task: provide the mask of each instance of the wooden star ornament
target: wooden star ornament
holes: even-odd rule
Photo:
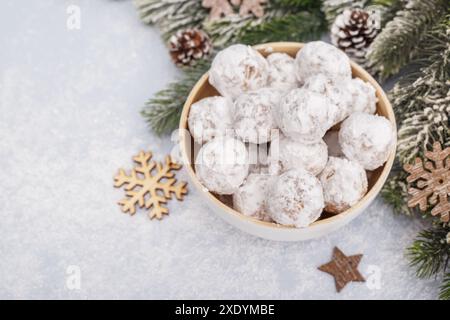
[[[340,292],[349,282],[354,281],[361,282],[365,282],[364,278],[359,272],[357,268],[361,260],[363,255],[359,254],[350,256],[346,256],[339,248],[335,247],[334,246],[332,260],[325,264],[318,267],[319,270],[327,273],[333,276],[335,280],[335,284],[337,292]]]

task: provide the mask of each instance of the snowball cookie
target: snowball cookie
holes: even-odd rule
[[[315,143],[320,141],[326,132],[333,124],[337,107],[326,97],[322,95],[304,88],[299,88],[291,91],[281,99],[280,105],[274,112],[275,119],[283,134],[295,140],[305,143]]]
[[[389,120],[381,116],[358,112],[351,115],[342,123],[339,133],[339,142],[343,152],[348,159],[359,163],[367,170],[373,170],[379,167],[386,161],[396,142],[396,134],[393,126]]]
[[[328,150],[328,156],[339,157],[344,157],[344,155],[342,151],[340,146],[338,136],[339,138],[339,131],[337,130],[329,130],[325,135],[323,139],[326,144],[327,144]]]
[[[352,106],[355,101],[355,97],[352,95],[354,91],[351,92],[349,88],[348,82],[342,83],[333,83],[333,81],[322,74],[318,74],[309,78],[305,81],[304,88],[309,90],[320,94],[325,96],[331,100],[331,101],[337,108],[335,109],[334,116],[332,123],[334,125],[344,120],[349,115],[354,111]]]
[[[296,67],[296,72],[298,80],[302,83],[308,78],[319,73],[336,82],[351,80],[351,68],[350,61],[346,54],[332,45],[321,41],[314,41],[306,44],[297,54],[295,59]]]
[[[217,54],[212,63],[209,73],[209,81],[212,86],[216,88],[221,95],[234,99],[242,93],[267,86],[268,76],[268,63],[264,57],[257,51],[249,46],[237,44],[228,47]]]
[[[189,130],[195,141],[200,144],[206,143],[215,137],[221,136],[233,131],[232,116],[231,118],[232,103],[229,99],[219,96],[205,98],[193,104],[190,109],[188,119]]]
[[[268,143],[262,144],[258,144],[248,143],[246,145],[249,158],[249,173],[261,173],[268,174]]]
[[[365,170],[360,164],[348,160],[344,158],[330,157],[326,166],[319,177],[324,192],[325,208],[326,211],[332,213],[340,213],[346,210],[355,204],[366,194],[368,187],[368,183]]]
[[[209,191],[221,194],[230,194],[234,193],[248,175],[248,156],[245,144],[236,139],[229,137],[217,137],[212,140],[201,147],[197,156],[195,164],[196,174],[200,181]]]
[[[301,142],[295,141],[282,135],[280,137],[272,141],[269,153],[270,153],[269,160],[269,172],[273,174],[279,174],[288,170],[301,167],[312,173],[313,175],[317,175],[322,171],[326,164],[328,159],[328,155],[327,146],[323,140],[319,140],[319,142],[310,144],[305,144]]]
[[[266,207],[266,201],[267,189],[269,181],[271,177],[269,175],[261,174],[250,174],[245,181],[243,185],[239,187],[237,191],[233,195],[233,206],[236,210],[245,215],[250,216],[262,220],[267,220]]]
[[[285,225],[293,225],[299,228],[306,227],[319,218],[324,207],[323,190],[319,180],[313,175],[302,168],[298,168],[287,171],[278,177],[274,178],[274,183],[269,186],[267,200],[267,211],[269,215],[275,222]]]
[[[266,58],[269,65],[269,71],[268,86],[274,88],[284,90],[288,90],[299,87],[299,83],[297,80],[295,68],[295,61],[292,57],[285,53],[272,53]]]
[[[244,93],[235,100],[232,115],[236,136],[245,142],[258,143],[264,143],[270,141],[271,139],[272,130],[277,128],[273,115],[273,110],[278,108],[279,102],[282,94],[277,90],[266,88],[261,89],[245,93]]]
[[[375,88],[370,84],[358,78],[353,78],[347,85],[348,92],[351,99],[351,113],[356,112],[364,112],[374,114],[376,110],[376,105],[377,101]]]

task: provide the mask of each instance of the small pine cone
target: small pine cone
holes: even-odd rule
[[[211,42],[208,36],[204,31],[197,29],[190,29],[180,30],[175,34],[171,36],[168,43],[171,57],[175,64],[180,66],[184,66],[191,65],[195,60],[199,60],[208,55],[211,51],[212,47]]]
[[[354,8],[350,9],[345,9],[341,14],[337,16],[331,28],[331,39],[333,44],[342,50],[351,58],[358,63],[364,64],[365,60],[365,56],[368,48],[371,43],[380,31],[379,16],[374,12],[370,13],[360,8]]]

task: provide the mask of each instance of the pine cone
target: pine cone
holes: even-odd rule
[[[368,47],[380,31],[379,23],[379,19],[375,12],[370,13],[360,8],[354,8],[350,9],[345,9],[341,14],[337,16],[331,28],[331,39],[333,44],[342,50],[351,58],[358,63],[363,64],[365,61],[365,57]]]
[[[199,60],[208,55],[211,51],[212,47],[210,39],[204,31],[197,29],[190,29],[180,30],[175,34],[170,37],[169,42],[169,48],[171,57],[175,64],[179,65],[179,66],[183,65],[187,66],[192,64],[195,60]]]

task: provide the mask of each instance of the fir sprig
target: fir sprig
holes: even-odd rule
[[[308,12],[301,12],[296,14],[283,17],[275,18],[271,20],[253,27],[243,29],[242,28],[238,37],[239,42],[251,45],[261,43],[277,41],[308,41],[314,39],[320,38],[320,36],[326,29],[326,25],[322,22],[324,21],[319,11],[314,13]]]
[[[413,244],[407,251],[407,255],[411,261],[411,265],[416,268],[416,273],[419,278],[428,278],[442,272],[446,272],[450,258],[450,244],[447,243],[446,238],[449,231],[450,233],[450,227],[440,225],[420,232]]]
[[[182,108],[192,88],[204,73],[206,73],[210,65],[210,60],[201,60],[194,66],[190,68],[186,68],[182,77],[178,80],[173,82],[167,86],[167,88],[159,92],[147,102],[141,113],[154,132],[159,135],[170,132],[175,129],[178,125]]]
[[[313,0],[271,0],[265,4],[265,14],[260,18],[256,18],[252,15],[241,16],[236,14],[212,21],[206,20],[203,24],[203,28],[210,36],[216,48],[222,48],[234,43],[241,42],[245,33],[241,31],[249,30],[249,33],[260,33],[253,39],[249,39],[245,36],[246,43],[253,44],[264,42],[262,35],[258,30],[270,27],[285,19],[290,20],[291,26],[295,24],[293,17],[301,13],[305,13],[312,12],[318,18],[321,1]],[[309,24],[299,26],[299,21],[296,23],[297,31],[308,30]],[[277,29],[277,35],[282,34]],[[311,17],[309,20],[313,20]],[[301,15],[299,18],[302,19]]]
[[[319,2],[321,1],[313,0],[272,0],[270,5],[276,6],[283,7],[287,8],[290,7],[296,10],[310,9],[315,8],[320,8],[321,3]]]
[[[443,300],[450,300],[450,273],[447,273],[444,277],[443,282],[440,288],[440,293],[439,298]]]
[[[416,48],[421,42],[422,38],[427,31],[434,26],[437,21],[446,14],[448,6],[448,0],[410,0],[405,6],[403,10],[398,11],[394,19],[387,23],[385,27],[372,43],[367,56],[373,70],[379,73],[383,79],[398,72],[404,66],[413,58],[416,52]]]
[[[450,144],[450,125],[449,121],[450,107],[450,63],[450,43],[447,38],[450,33],[450,15],[444,17],[437,25],[424,36],[421,45],[417,48],[416,57],[412,65],[417,67],[418,71],[413,71],[396,84],[390,94],[399,124],[398,157],[402,163],[408,163],[418,156],[422,156],[424,151],[431,148],[433,142],[438,141],[445,146]]]
[[[233,15],[226,17],[213,21],[205,21],[203,25],[204,30],[208,33],[213,42],[216,49],[220,49],[237,42],[237,38],[240,31],[241,30],[255,26],[256,26],[262,23],[266,20],[278,15],[278,11],[268,11],[262,18],[256,19],[250,15],[243,17],[237,15]]]
[[[134,0],[142,21],[149,24],[158,26],[162,34],[163,39],[167,40],[176,31],[190,27],[199,27],[201,25],[208,15],[208,10],[202,7],[201,1],[197,0]]]

